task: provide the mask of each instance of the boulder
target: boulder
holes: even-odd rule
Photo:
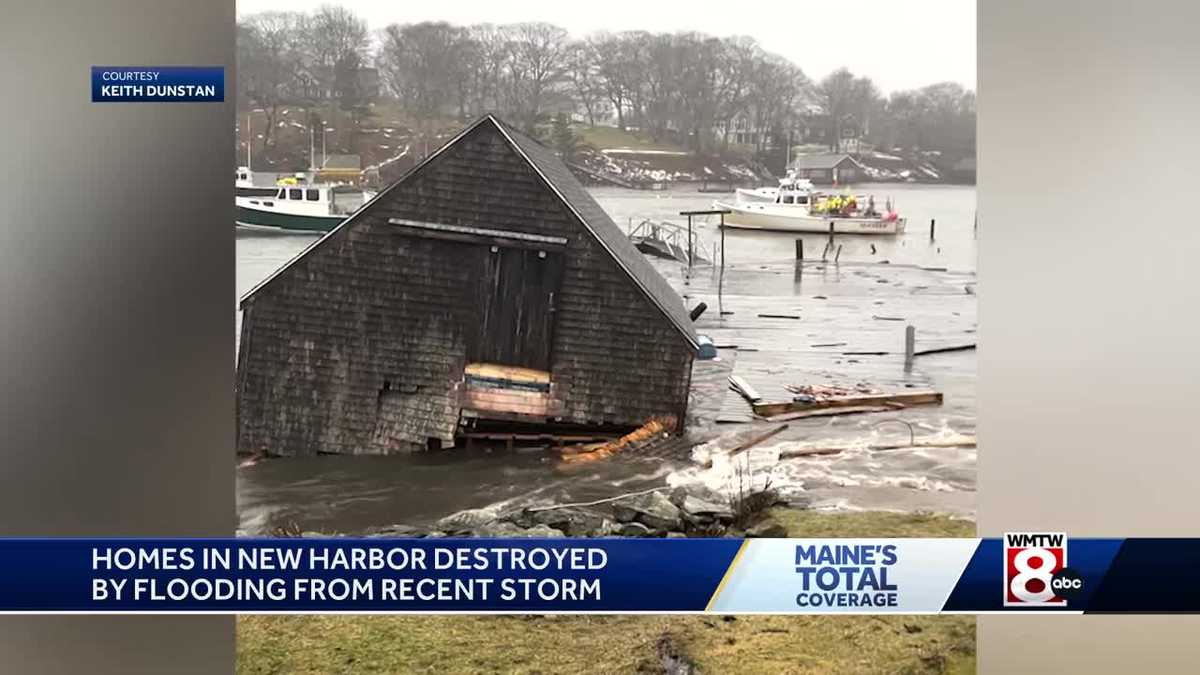
[[[504,521],[493,521],[473,529],[472,534],[478,537],[525,537],[556,538],[564,536],[562,531],[541,524],[528,528],[522,528],[510,522]]]
[[[669,496],[669,500],[677,507],[682,508],[684,502],[689,495],[687,488],[680,486],[682,487],[677,487],[672,490]]]
[[[400,524],[397,524],[380,527],[372,530],[365,535],[370,538],[385,537],[417,537],[422,535],[421,531],[416,527]]]
[[[629,522],[622,525],[618,531],[619,535],[625,537],[651,537],[655,536],[655,532],[649,527],[641,523],[635,522]]]
[[[704,500],[698,497],[687,495],[680,506],[686,517],[690,517],[691,522],[704,523],[720,522],[727,523],[732,521],[734,517],[733,511],[728,505]]]
[[[592,536],[605,533],[606,523],[610,522],[603,513],[576,507],[568,507],[535,511],[526,510],[522,515],[521,519],[528,522],[528,526],[545,525],[575,537]]]
[[[563,531],[544,525],[536,525],[533,527],[522,530],[519,534],[507,535],[508,536],[538,538],[560,538],[565,536]]]
[[[439,520],[435,525],[436,529],[448,532],[465,532],[472,531],[483,525],[496,521],[499,515],[497,510],[486,508],[480,509],[468,509],[451,514]]]
[[[646,525],[653,529],[668,530],[675,530],[681,527],[681,510],[660,492],[652,492],[641,495],[626,498],[613,503],[612,508],[617,521],[623,523],[638,522]]]

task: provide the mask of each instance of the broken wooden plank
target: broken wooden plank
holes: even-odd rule
[[[633,431],[611,442],[599,444],[588,450],[581,452],[564,452],[561,460],[565,463],[589,462],[605,458],[651,440],[664,436],[675,426],[674,420],[669,418],[655,418]]]
[[[865,449],[873,451],[879,451],[900,449],[939,448],[971,448],[976,447],[976,440],[974,436],[961,435],[956,437],[946,438],[933,438],[919,439],[906,443],[868,444]],[[780,451],[779,459],[786,459],[810,456],[839,454],[844,451],[865,448],[860,445],[844,445],[840,446],[785,448]]]
[[[784,413],[768,417],[760,417],[759,419],[775,421],[789,421],[798,419],[866,413],[885,412],[893,411],[897,408],[889,406],[847,406],[849,407],[830,408]]]
[[[782,424],[764,432],[755,434],[746,440],[741,442],[734,447],[724,451],[720,451],[715,453],[704,460],[703,465],[709,468],[712,464],[712,457],[716,455],[728,457],[732,457],[753,447],[777,435],[788,428],[789,424]]]
[[[728,379],[732,389],[752,404],[759,402],[762,398],[749,382],[740,376],[732,375]]]
[[[914,351],[912,355],[918,356],[941,353],[946,353],[962,351],[970,351],[976,349],[976,344],[969,344],[965,345],[961,345],[933,348]]]
[[[930,391],[920,391],[889,394],[849,396],[804,402],[793,401],[774,403],[758,403],[753,405],[755,414],[764,417],[773,417],[780,414],[830,408],[836,408],[883,405],[895,403],[906,405],[941,405],[943,398],[942,392]]]
[[[754,436],[730,450],[727,454],[731,456],[742,452],[771,438],[787,429],[789,425],[782,424],[762,433]]]

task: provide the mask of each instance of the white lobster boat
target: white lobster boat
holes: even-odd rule
[[[806,207],[773,203],[737,202],[731,203],[718,201],[713,204],[715,208],[730,211],[725,217],[725,227],[745,229],[819,233],[880,234],[895,234],[904,231],[906,220],[892,213],[878,216],[865,216],[833,214],[812,214]]]
[[[374,193],[351,186],[339,185],[298,183],[271,188],[268,196],[235,196],[236,214],[236,225],[246,228],[306,232],[328,232],[370,200]]]
[[[716,201],[713,208],[730,211],[725,217],[725,226],[733,228],[792,232],[870,234],[895,234],[904,231],[906,221],[893,210],[889,203],[882,213],[875,208],[874,199],[842,194],[825,194],[813,191],[810,181],[790,178],[782,180],[779,188],[762,188],[751,190],[738,190],[734,202]],[[859,208],[865,200],[867,207]]]

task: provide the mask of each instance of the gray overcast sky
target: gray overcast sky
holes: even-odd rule
[[[718,36],[743,35],[753,37],[766,49],[790,58],[815,80],[844,65],[858,74],[871,76],[884,92],[949,80],[974,88],[976,73],[976,0],[859,0],[768,2],[680,2],[676,0],[593,0],[585,3],[560,0],[446,0],[440,2],[373,0],[238,0],[238,15],[270,10],[308,11],[324,4],[340,4],[363,16],[373,30],[394,23],[442,20],[457,24],[544,21],[561,26],[577,37],[598,30],[616,31],[638,29],[659,32],[693,30]]]

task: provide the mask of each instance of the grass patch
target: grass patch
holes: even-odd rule
[[[658,651],[664,636],[704,673],[973,673],[975,669],[975,623],[973,617],[961,616],[696,616],[241,616],[238,618],[238,673],[436,672],[441,673],[601,673],[662,672]],[[828,513],[774,509],[771,514],[795,537],[974,537],[975,523],[928,514]]]
[[[945,515],[925,513],[847,512],[828,512],[787,509],[774,509],[770,515],[787,528],[790,537],[832,538],[837,537],[890,537],[901,538],[924,537],[966,538],[977,537],[974,521],[953,518]]]
[[[636,132],[628,131],[623,131],[615,127],[599,126],[579,126],[574,128],[585,143],[599,150],[622,148],[638,150],[654,150],[680,152],[686,152],[686,148],[670,143],[653,141],[648,137]]]

